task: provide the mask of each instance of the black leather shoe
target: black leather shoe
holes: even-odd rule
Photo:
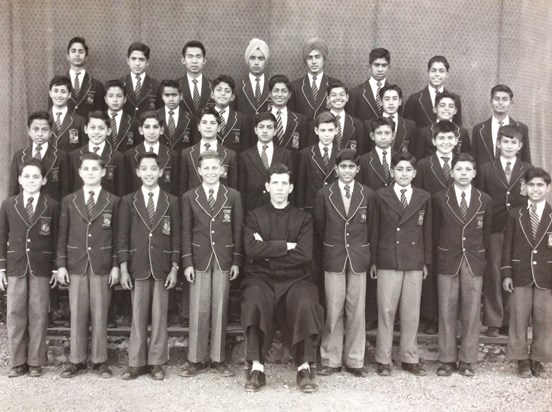
[[[437,369],[436,374],[441,377],[446,377],[451,376],[452,372],[456,371],[457,367],[456,363],[452,362],[448,362],[450,363],[441,363]]]
[[[38,366],[29,366],[29,370],[28,375],[30,377],[39,377],[43,375],[42,367]]]
[[[253,370],[255,371],[252,371],[245,385],[245,391],[248,392],[255,392],[257,391],[262,387],[266,385],[266,377],[264,373],[257,370]]]
[[[216,362],[211,362],[211,368],[214,372],[223,377],[231,377],[235,375],[234,372],[231,371],[228,366],[222,363]]]
[[[140,376],[148,373],[148,370],[146,366],[141,366],[143,367],[129,367],[124,373],[123,372],[122,379],[127,380],[133,380],[139,377]]]
[[[179,376],[184,377],[191,377],[195,376],[207,368],[207,363],[203,362],[199,362],[195,363],[191,362],[186,362],[186,364],[184,365],[179,373]]]
[[[118,326],[115,320],[113,319],[109,319],[107,323],[107,328],[110,329],[114,329],[118,327]]]
[[[485,335],[489,337],[498,337],[499,335],[499,328],[497,327],[488,327],[485,332]]]
[[[159,365],[152,365],[149,372],[152,379],[157,380],[163,380],[165,377],[165,372],[163,368]]]
[[[61,378],[72,378],[87,371],[87,366],[86,362],[82,362],[77,364],[71,363],[69,365],[60,375]]]
[[[531,368],[531,364],[529,360],[518,360],[517,363],[517,372],[520,377],[525,378],[529,378],[533,376],[533,374]]]
[[[99,375],[100,377],[105,379],[110,378],[114,375],[108,365],[104,362],[105,363],[93,364],[92,369],[95,373]]]
[[[390,376],[391,374],[391,366],[390,364],[386,364],[378,363],[377,365],[377,369],[376,371],[378,375],[383,376]]]
[[[530,366],[533,376],[540,378],[546,378],[549,376],[548,375],[544,366],[542,363],[537,361],[531,360],[530,362],[531,366]]]
[[[499,334],[503,336],[508,336],[509,334],[509,325],[505,325],[499,328]]]
[[[297,384],[300,390],[305,393],[311,393],[316,391],[318,387],[314,380],[311,376],[310,369],[301,369],[297,374]]]
[[[345,371],[351,374],[356,377],[359,377],[363,378],[368,376],[368,373],[364,367],[358,368],[353,368],[345,367]]]
[[[326,366],[322,366],[318,371],[317,373],[322,376],[329,376],[336,373],[340,373],[342,368],[340,367],[334,367]]]
[[[366,322],[365,326],[365,330],[368,331],[374,330],[377,329],[378,326],[377,321],[372,321],[370,322]]]
[[[28,373],[29,369],[28,365],[27,364],[23,364],[16,367],[13,367],[9,370],[8,375],[9,378],[17,377],[22,376]]]
[[[434,320],[428,320],[423,330],[425,334],[433,335],[437,335],[438,333],[438,325],[436,321]]]
[[[460,361],[458,366],[458,370],[460,375],[468,377],[471,377],[475,375],[474,368],[473,370],[472,364]]]
[[[424,367],[419,363],[408,363],[402,362],[401,366],[403,370],[408,372],[416,376],[425,376],[428,374],[427,373]]]

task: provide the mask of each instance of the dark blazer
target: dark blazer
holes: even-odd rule
[[[117,234],[117,255],[120,263],[128,262],[128,269],[132,278],[139,280],[147,279],[152,275],[155,280],[164,280],[172,268],[172,262],[180,263],[181,249],[181,234],[179,201],[176,196],[161,190],[153,220],[150,224],[150,222],[144,197],[141,190],[125,196],[121,201]]]
[[[397,116],[397,124],[395,140],[393,141],[392,148],[393,152],[407,151],[414,154],[414,147],[418,137],[418,131],[415,124],[412,120],[406,119],[400,116]],[[370,136],[372,129],[371,123],[373,119],[371,119],[364,122],[365,135],[364,144],[358,152],[360,156],[370,151],[375,147],[374,142]]]
[[[174,136],[170,137],[168,130],[168,120],[166,116],[165,106],[158,110],[158,114],[164,123],[164,132],[160,137],[160,142],[164,145],[179,153],[184,149],[192,145],[193,136],[197,131],[196,117],[188,112],[181,106],[178,109],[178,123],[175,129]]]
[[[357,176],[358,181],[375,191],[380,188],[389,186],[390,182],[386,182],[382,165],[375,149],[360,157],[359,172]],[[389,165],[390,169],[391,165]]]
[[[102,187],[107,191],[120,197],[126,194],[126,186],[127,172],[125,168],[125,159],[123,154],[113,149],[107,141],[100,156],[104,162],[106,173],[101,182]],[[74,192],[83,186],[83,182],[78,172],[79,162],[82,155],[90,153],[88,144],[77,150],[73,151],[69,155],[70,192]]]
[[[382,112],[378,111],[376,101],[368,80],[363,83],[356,86],[349,91],[349,100],[346,107],[346,111],[362,121],[368,121],[382,116]]]
[[[228,120],[223,129],[218,132],[217,137],[219,143],[232,150],[236,153],[238,159],[241,152],[251,147],[252,132],[253,128],[253,123],[247,116],[228,107]],[[201,138],[200,133],[196,130],[193,141],[194,144],[200,142]]]
[[[413,181],[413,185],[426,191],[432,194],[434,194],[440,191],[445,190],[451,186],[454,181],[450,175],[446,176],[438,159],[437,154],[434,154],[423,159],[418,162],[416,175]],[[452,154],[449,155],[451,161],[452,159]]]
[[[552,209],[548,203],[545,205],[537,233],[536,240],[533,239],[530,212],[526,205],[515,208],[508,213],[506,220],[506,227],[504,237],[504,242],[501,273],[502,278],[511,277],[513,281],[514,287],[525,287],[533,285],[541,289],[552,289]]]
[[[4,199],[0,211],[0,269],[6,270],[7,276],[23,277],[29,272],[32,276],[51,277],[56,257],[56,244],[58,232],[59,202],[41,194],[38,199],[34,214],[29,222],[25,207],[23,193]]]
[[[301,150],[300,154],[299,169],[295,185],[296,195],[296,206],[311,211],[313,207],[318,190],[332,183],[337,180],[337,176],[335,172],[335,160],[338,152],[334,143],[330,154],[327,168],[325,167],[322,155],[318,143]]]
[[[326,104],[327,88],[329,83],[336,81],[338,80],[323,74],[318,92],[317,99],[315,102],[313,98],[310,82],[308,75],[295,80],[291,82],[290,87],[292,93],[287,107],[294,112],[297,112],[307,117],[308,122],[314,119],[323,111],[327,111]]]
[[[123,107],[124,112],[137,119],[139,119],[141,114],[146,111],[152,110],[156,110],[162,107],[163,103],[161,95],[161,83],[157,80],[146,74],[139,94],[137,97],[134,90],[132,78],[133,74],[129,73],[124,77],[120,79],[124,84],[127,96],[127,99]]]
[[[79,76],[80,86],[80,90],[77,96],[73,90],[67,104],[70,113],[74,112],[86,120],[89,112],[97,110],[105,111],[106,107],[104,96],[105,96],[105,91],[102,83],[89,75],[88,71],[86,71],[84,77]],[[48,109],[51,109],[53,104],[51,98],[48,96]],[[69,72],[66,73],[67,78],[71,79]]]
[[[500,159],[496,159],[492,162],[486,163],[480,167],[476,176],[476,184],[479,189],[492,197],[493,208],[492,229],[492,233],[499,233],[504,231],[507,217],[510,210],[527,204],[527,196],[524,176],[525,172],[533,167],[532,165],[522,162],[518,158],[513,167],[510,181],[508,184]]]
[[[187,75],[185,75],[179,79],[180,89],[182,93],[183,98],[181,102],[181,106],[188,112],[197,118],[199,112],[205,108],[212,101],[211,97],[212,89],[212,85],[210,80],[205,77],[205,75],[202,76],[202,84],[200,94],[200,102],[199,109],[200,110],[196,111],[193,101],[193,88],[191,91],[189,85]]]
[[[256,144],[254,146],[243,152],[240,159],[239,176],[239,187],[245,211],[249,211],[270,202],[269,194],[266,191],[265,186],[267,171],[263,164]],[[271,165],[282,163],[292,170],[293,170],[292,156],[289,150],[274,145],[274,151]]]
[[[435,132],[436,124],[431,124],[419,130],[414,146],[412,154],[418,159],[422,159],[433,154],[436,150],[432,140]],[[456,128],[454,134],[458,138],[458,142],[453,151],[453,154],[466,153],[470,152],[470,138],[467,129],[461,127],[455,124]]]
[[[232,265],[242,266],[244,262],[243,241],[242,233],[243,227],[243,211],[239,192],[220,184],[213,210],[209,206],[205,191],[202,185],[185,193],[182,197],[182,268],[193,266],[195,270],[202,271],[208,270],[214,258],[223,271],[229,271]]]
[[[425,88],[420,91],[410,95],[405,105],[403,116],[408,119],[415,121],[417,129],[421,129],[426,126],[436,123],[436,117],[433,111],[434,107],[432,103],[428,87],[427,85]],[[457,113],[453,118],[454,123],[462,127],[462,121],[461,100],[459,95],[451,93],[455,97]],[[448,91],[445,87],[444,91]]]
[[[200,151],[200,142],[190,147],[182,150],[180,157],[180,180],[179,191],[180,195],[200,185],[202,181],[201,177],[198,172]],[[236,153],[219,143],[217,146],[217,152],[221,154],[223,158],[223,171],[220,178],[221,183],[231,188],[238,189],[238,169],[236,159]]]
[[[50,109],[50,115],[54,121],[52,129],[52,136],[49,143],[68,153],[73,150],[77,149],[88,142],[88,137],[84,131],[85,121],[82,117],[75,113],[71,113],[69,109],[62,123],[60,130],[56,130],[55,121],[56,115]]]
[[[342,136],[341,149],[346,149],[344,148],[352,149],[358,152],[359,148],[365,147],[364,139],[365,135],[363,123],[358,119],[344,112],[345,119],[342,131]],[[318,144],[319,140],[314,130],[314,123],[311,123],[311,127],[309,129],[309,133],[308,146]],[[336,142],[334,138],[334,145]]]
[[[81,189],[65,197],[62,202],[57,247],[57,268],[66,267],[70,275],[85,275],[89,264],[93,275],[107,275],[113,267],[119,266],[115,250],[116,230],[118,222],[119,197],[101,189],[90,219],[87,211],[86,200],[88,195]]]
[[[370,245],[376,208],[376,197],[374,191],[355,181],[351,195],[349,213],[345,212],[344,204],[338,182],[337,181],[319,190],[316,196],[313,214],[315,231],[323,243],[322,266],[325,271],[341,273],[346,270],[347,261],[349,261],[351,270],[356,273],[368,272],[371,261]]]
[[[475,160],[478,167],[495,159],[494,148],[492,142],[492,118],[489,118],[488,120],[475,126],[473,129],[472,136],[471,153]],[[524,124],[509,117],[509,124],[518,127],[522,134],[522,140],[523,146],[518,153],[519,158],[524,162],[531,163],[530,148],[529,144],[528,127]]]
[[[116,148],[110,134],[107,139],[113,148],[119,152],[123,153],[137,146],[145,140],[139,132],[140,122],[135,118],[124,112],[123,111],[120,124],[117,133],[117,143]]]
[[[235,106],[237,111],[242,113],[251,119],[254,119],[257,114],[268,111],[270,102],[270,93],[268,81],[268,77],[265,73],[264,80],[264,84],[262,93],[258,103],[248,75],[240,82],[237,83],[235,92],[236,96]]]
[[[453,185],[450,188],[433,195],[433,237],[437,250],[436,273],[449,276],[454,276],[458,274],[462,258],[466,259],[473,276],[481,276],[485,273],[487,260],[486,255],[488,250],[492,224],[492,199],[486,194],[473,187],[472,188],[471,198],[465,221],[462,219],[459,205]]]
[[[163,172],[163,176],[159,178],[159,185],[163,190],[176,195],[179,189],[179,181],[180,171],[177,153],[166,146],[160,143],[158,157]],[[126,192],[132,192],[138,190],[142,184],[141,180],[136,174],[138,156],[146,151],[144,142],[134,148],[129,150],[125,154],[125,168],[127,172]]]
[[[48,148],[42,157],[42,161],[46,170],[46,184],[41,188],[41,193],[59,201],[70,192],[69,185],[69,169],[67,153],[51,144],[48,144]],[[25,162],[33,158],[32,145],[30,145],[25,148],[18,151],[14,154],[11,164],[8,187],[8,195],[12,196],[20,193],[20,187],[18,179],[19,175],[19,167]]]
[[[376,264],[378,269],[402,270],[422,270],[424,265],[430,266],[432,262],[432,220],[431,197],[429,193],[414,186],[410,202],[407,207],[403,208],[393,186],[376,190],[378,212],[374,223],[375,239],[372,243],[372,249],[374,253],[372,263]]]
[[[301,150],[308,146],[309,123],[306,118],[306,117],[298,113],[295,113],[288,109],[288,113],[286,127],[282,139],[282,144],[279,143],[278,139],[274,136],[274,144],[284,148],[291,152],[294,170],[298,170],[300,154]],[[256,136],[252,136],[252,145],[256,144],[257,141]]]

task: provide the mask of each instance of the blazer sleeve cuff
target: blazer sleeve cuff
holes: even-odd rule
[[[193,268],[193,258],[191,254],[187,254],[182,256],[182,267],[184,268],[192,266]]]
[[[128,250],[122,250],[117,252],[118,262],[121,263],[129,261],[130,257],[129,252]]]
[[[236,252],[233,256],[233,260],[232,265],[242,267],[244,263],[244,256],[240,254],[236,254]]]
[[[171,262],[176,262],[178,265],[181,261],[181,256],[179,251],[172,251],[171,258]]]
[[[66,256],[59,256],[56,260],[56,264],[58,269],[64,267],[66,268],[67,266],[67,260]]]
[[[501,277],[502,279],[510,277],[511,279],[512,275],[512,267],[510,266],[503,266],[501,269]]]

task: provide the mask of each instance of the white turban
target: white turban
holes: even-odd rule
[[[246,65],[248,64],[250,56],[254,51],[259,50],[262,52],[266,59],[267,60],[268,60],[270,55],[269,48],[265,41],[262,40],[257,38],[252,38],[254,39],[251,39],[245,51],[245,59]]]

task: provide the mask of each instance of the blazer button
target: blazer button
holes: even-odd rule
[[[86,249],[90,250],[93,248],[89,247]]]
[[[93,236],[91,235],[93,234],[88,234],[89,237]]]
[[[533,261],[533,265],[537,265],[537,261]]]
[[[213,218],[212,221],[213,222],[216,220]]]
[[[512,205],[509,203],[506,204],[508,208],[509,207]]]
[[[465,253],[466,249],[465,248],[462,249]]]
[[[397,228],[397,231],[400,231],[400,228]]]
[[[397,240],[396,243],[397,244],[401,243]]]
[[[538,251],[537,250],[533,250],[533,253],[536,254],[537,254]]]
[[[216,232],[213,230],[210,232],[213,234]]]
[[[346,232],[346,236],[349,236],[351,234],[347,233]]]
[[[508,191],[505,193],[508,195],[511,193]]]
[[[27,248],[26,250],[27,252],[30,251],[30,248]]]
[[[412,242],[412,245],[415,245],[415,242]]]
[[[215,245],[215,242],[212,242],[212,245]]]
[[[149,233],[149,236],[152,237],[154,235],[151,233]]]
[[[346,247],[349,247],[349,244],[346,244]]]
[[[27,239],[27,242],[30,243],[31,241],[31,239]]]

